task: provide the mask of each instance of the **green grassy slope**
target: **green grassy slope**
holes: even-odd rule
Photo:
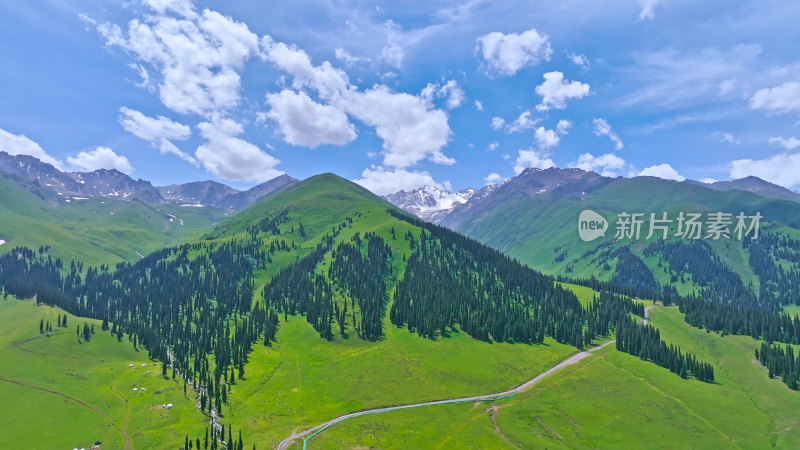
[[[759,343],[746,337],[708,333],[686,325],[676,307],[650,311],[651,323],[658,327],[663,337],[713,364],[718,380],[713,384],[681,379],[661,368],[610,348],[546,379],[531,390],[513,398],[496,402],[496,429],[492,423],[490,405],[482,403],[423,408],[355,419],[336,425],[309,441],[309,448],[375,447],[382,448],[560,448],[796,448],[800,443],[800,420],[796,413],[800,405],[800,393],[791,391],[777,379],[768,380],[765,369],[754,362],[753,351]]]
[[[602,251],[627,246],[644,260],[660,282],[668,282],[658,264],[658,258],[643,258],[640,253],[657,238],[647,240],[649,213],[669,212],[669,218],[676,219],[679,212],[720,212],[753,214],[759,211],[763,216],[761,230],[795,235],[800,227],[800,205],[794,202],[769,199],[748,192],[738,191],[718,192],[695,185],[645,177],[629,179],[616,179],[578,200],[556,198],[548,194],[529,196],[517,195],[484,204],[473,213],[459,215],[446,219],[442,224],[489,245],[543,272],[581,278],[595,277],[606,282],[614,273],[616,259],[598,257]],[[741,277],[745,285],[758,289],[758,281],[748,263],[748,254],[739,241],[723,239],[716,242],[708,241],[721,260]],[[584,209],[591,209],[603,215],[609,222],[609,229],[604,237],[591,242],[583,242],[578,235],[578,216]],[[616,215],[622,212],[647,214],[640,241],[614,241]],[[676,283],[679,293],[686,294],[696,289],[690,278],[686,283]]]
[[[149,361],[145,351],[137,352],[126,338],[119,342],[107,332],[100,331],[101,322],[68,315],[68,327],[56,328],[57,316],[65,312],[46,306],[36,306],[34,302],[9,299],[0,301],[0,317],[3,321],[0,333],[0,396],[3,400],[0,417],[4,432],[0,434],[0,448],[88,448],[98,439],[105,448],[124,448],[123,430],[130,438],[130,448],[177,448],[183,444],[185,434],[199,435],[204,431],[203,417],[189,398],[184,397],[182,385],[175,381],[161,378],[160,363]],[[95,324],[96,333],[89,342],[78,342],[75,327],[85,323]],[[52,322],[55,332],[49,337],[39,335],[39,319]],[[165,403],[173,403],[174,409],[161,408]],[[134,392],[133,387],[147,390]]]
[[[224,212],[208,208],[181,207],[177,205],[149,205],[138,200],[122,201],[107,199],[95,199],[79,200],[55,206],[21,188],[14,180],[0,174],[0,207],[4,211],[0,219],[0,238],[8,242],[0,247],[0,252],[7,251],[16,246],[37,247],[50,245],[53,249],[53,255],[68,260],[78,260],[88,265],[111,264],[124,260],[133,261],[139,258],[138,252],[144,255],[158,249],[197,237],[224,216]]]
[[[375,342],[363,341],[348,329],[348,337],[338,337],[330,342],[321,339],[303,317],[289,316],[287,322],[281,321],[276,343],[271,349],[256,345],[246,370],[246,380],[238,381],[231,394],[231,407],[224,420],[250,431],[247,441],[260,447],[275,444],[296,430],[306,428],[340,414],[370,407],[467,395],[501,389],[525,381],[531,375],[546,369],[577,349],[548,340],[545,345],[532,346],[479,342],[456,330],[449,337],[431,341],[390,324],[388,314],[384,322],[385,337]],[[291,208],[289,222],[282,225],[280,238],[301,248],[288,253],[277,252],[268,268],[257,275],[256,284],[261,287],[281,268],[295,261],[297,256],[307,254],[331,228],[343,222],[348,223],[336,238],[336,243],[349,241],[355,233],[375,232],[393,249],[391,280],[397,280],[405,271],[404,257],[411,254],[410,243],[402,237],[408,232],[418,237],[420,229],[387,213],[387,208],[395,208],[370,192],[335,175],[324,173],[286,189],[254,205],[216,227],[207,237],[223,240],[242,235],[255,222],[287,206]],[[327,256],[317,272],[325,273],[330,260]],[[307,236],[302,238],[297,231],[301,219]],[[271,241],[272,236],[264,236],[265,242]],[[392,228],[398,238],[392,239]]]

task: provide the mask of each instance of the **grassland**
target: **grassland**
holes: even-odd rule
[[[182,384],[162,378],[160,364],[149,360],[145,351],[137,352],[126,338],[119,342],[107,332],[100,331],[100,322],[68,315],[68,328],[56,328],[57,315],[65,313],[57,309],[10,298],[0,301],[0,316],[3,322],[0,333],[0,396],[3,400],[0,417],[4,432],[0,434],[0,448],[89,448],[97,439],[104,444],[104,448],[124,449],[127,434],[132,449],[177,448],[183,445],[185,435],[200,436],[204,431],[204,419],[192,400],[184,396]],[[75,328],[85,322],[95,325],[96,332],[89,342],[78,342]],[[38,329],[40,318],[53,324],[54,332],[50,337],[41,336]],[[161,408],[168,403],[175,405],[172,409]],[[134,392],[132,387],[147,389]]]
[[[682,379],[661,368],[610,348],[556,374],[519,396],[497,402],[496,429],[493,424],[490,406],[484,403],[422,408],[354,419],[334,426],[309,441],[309,448],[369,447],[374,448],[638,448],[797,448],[800,443],[800,419],[796,413],[800,407],[800,393],[788,390],[778,379],[768,380],[766,371],[754,361],[753,350],[759,343],[747,337],[718,335],[687,326],[677,308],[661,308],[650,312],[651,323],[659,328],[663,337],[713,364],[717,380],[714,384]]]
[[[168,204],[153,206],[137,200],[123,201],[108,199],[95,199],[77,200],[58,205],[44,200],[23,189],[12,180],[0,174],[0,203],[3,207],[0,238],[8,242],[0,247],[0,253],[18,246],[36,247],[51,246],[53,255],[68,261],[75,260],[83,262],[86,266],[111,265],[121,261],[134,261],[140,258],[139,254],[145,255],[161,248],[194,239],[225,216],[225,212],[209,208],[194,208]]]

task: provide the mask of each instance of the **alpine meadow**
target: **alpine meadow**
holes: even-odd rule
[[[117,5],[94,2],[34,0],[0,5],[0,230],[0,448],[243,450],[276,449],[800,448],[800,140],[796,137],[800,110],[799,5],[790,2],[643,0],[619,2],[557,1],[363,3],[316,1],[226,4],[204,0],[137,0]]]

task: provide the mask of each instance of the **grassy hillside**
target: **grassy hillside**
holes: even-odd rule
[[[422,223],[398,219],[394,207],[362,188],[332,174],[324,174],[288,188],[205,231],[195,245],[164,252],[120,270],[129,282],[123,283],[107,273],[92,285],[92,292],[115,292],[129,316],[120,318],[144,337],[165,323],[176,340],[195,345],[190,355],[177,344],[171,348],[184,370],[196,370],[200,384],[224,388],[221,423],[243,432],[246,447],[269,448],[291,434],[345,413],[363,409],[501,391],[524,382],[577,352],[577,347],[555,342],[555,327],[541,345],[472,339],[459,325],[446,326],[425,339],[411,326],[394,326],[388,312],[403,281],[412,279],[413,270],[405,271],[426,246],[470,247],[448,264],[420,266],[437,275],[423,285],[441,293],[441,303],[462,297],[436,283],[455,272],[463,279],[478,278],[483,261],[469,255],[498,254],[474,243],[444,240],[446,230],[429,229],[422,245]],[[688,446],[727,446],[736,441],[754,449],[771,438],[763,423],[793,426],[785,413],[795,397],[770,409],[772,382],[755,365],[750,372],[738,366],[752,359],[752,341],[708,334],[687,326],[670,310],[652,317],[666,339],[712,363],[719,372],[717,384],[682,379],[663,368],[611,349],[564,370],[527,393],[499,402],[494,414],[489,403],[426,408],[360,419],[335,426],[313,440],[311,445],[338,448],[351,445],[414,448],[449,447],[470,448],[598,446],[640,447],[682,432],[677,443]],[[102,439],[118,447],[125,433],[157,448],[201,435],[208,417],[198,411],[192,392],[184,399],[180,384],[151,374],[142,375],[139,366],[144,354],[100,331],[89,343],[78,344],[72,327],[83,321],[70,316],[70,327],[50,338],[38,337],[38,319],[45,313],[53,324],[56,310],[11,300],[3,314],[24,325],[7,332],[6,343],[37,337],[23,345],[39,353],[30,353],[12,345],[0,346],[1,376],[66,394],[90,405],[101,404],[111,411],[103,415],[83,406],[83,422],[68,426],[93,429],[106,424]],[[363,336],[356,325],[365,314],[351,296],[352,288],[332,272],[340,246],[362,241],[380,239],[390,251],[382,277],[386,282],[382,335],[374,340]],[[264,287],[315,252],[319,255],[305,274],[318,285],[331,284],[309,296],[315,301],[330,294],[322,313],[350,305],[344,328],[330,319],[333,334],[326,340],[310,316],[315,302],[285,313],[279,288],[275,297],[266,297]],[[504,266],[514,277],[492,272],[493,302],[530,315],[542,299],[530,297],[531,310],[511,303],[515,298],[504,286],[518,286],[530,295],[533,284],[513,285],[518,281],[547,280],[542,297],[558,298],[552,281],[509,262]],[[70,222],[85,220],[85,229],[95,225],[90,215],[123,217],[145,229],[163,214],[179,214],[133,202],[112,210],[113,205],[86,202],[75,206]],[[180,402],[184,416],[170,416],[151,403],[151,383]],[[62,373],[72,373],[81,359],[71,355],[61,364],[55,354],[74,355],[75,346],[86,355],[87,383],[78,383],[78,376],[59,381]],[[279,324],[273,341],[263,345],[261,325],[249,329],[268,308]],[[573,317],[582,317],[578,302],[586,306],[595,294],[591,289],[569,286],[577,294],[568,299],[578,307]],[[0,384],[19,406],[23,386],[7,382]],[[87,311],[104,311],[109,303],[94,298],[82,306]],[[722,423],[727,411],[742,404],[742,420]],[[226,291],[246,292],[246,302],[213,291],[224,286]],[[247,365],[237,365],[216,357],[232,353],[234,360],[247,353]],[[137,370],[113,371],[120,359],[134,361]],[[133,383],[147,383],[146,393],[133,398]],[[247,268],[247,273],[228,273],[226,261]],[[760,428],[748,437],[741,434],[746,422]],[[61,342],[54,352],[36,350],[41,346]],[[369,246],[358,243],[355,254],[369,254]],[[149,301],[150,315],[133,305]],[[775,442],[797,442],[791,432]],[[750,395],[750,389],[762,389],[764,397]],[[583,322],[562,322],[578,327],[579,340]],[[215,364],[225,365],[221,382]],[[8,445],[30,445],[28,441],[9,441]],[[122,410],[110,402],[121,398]],[[194,285],[192,296],[181,290]],[[158,290],[162,287],[170,290],[167,298]]]
[[[54,255],[67,260],[81,261],[88,265],[113,264],[122,261],[134,261],[140,258],[138,252],[143,255],[167,246],[195,238],[225,216],[223,211],[207,208],[194,208],[175,205],[149,205],[138,200],[122,201],[107,199],[74,200],[60,205],[45,201],[22,188],[12,179],[0,174],[0,206],[4,210],[0,222],[0,238],[7,242],[0,247],[0,253],[17,246],[38,247],[51,245]]]
[[[0,410],[0,422],[6,432],[0,434],[0,448],[88,448],[99,439],[105,448],[125,448],[125,434],[130,442],[130,448],[177,448],[182,445],[186,434],[200,435],[204,430],[203,417],[194,405],[194,401],[184,396],[181,383],[161,377],[160,363],[149,360],[145,352],[136,351],[127,339],[119,342],[107,332],[100,331],[101,322],[68,315],[67,328],[56,328],[57,317],[67,313],[49,306],[37,306],[31,301],[21,301],[11,297],[0,301],[0,312],[4,325],[0,331],[0,390],[4,405]],[[90,341],[78,341],[75,328],[86,323],[95,325],[96,332]],[[39,320],[49,321],[55,328],[49,338],[39,333]],[[168,403],[175,405],[172,409],[161,408]]]
[[[356,410],[402,402],[430,400],[497,390],[523,381],[530,375],[546,369],[577,350],[548,338],[544,345],[489,343],[475,340],[455,329],[447,338],[429,340],[391,324],[387,315],[384,321],[385,336],[374,343],[357,338],[351,331],[329,342],[322,339],[302,317],[288,316],[288,322],[281,321],[276,343],[272,348],[256,347],[247,368],[247,379],[238,382],[231,394],[231,405],[225,420],[252,432],[247,440],[260,446],[273,445],[296,430],[312,426],[333,416]],[[308,179],[258,203],[219,225],[206,237],[224,240],[244,236],[251,225],[285,207],[290,207],[290,220],[281,227],[279,238],[300,248],[283,254],[277,252],[265,270],[257,274],[256,284],[261,287],[282,268],[295,261],[296,257],[308,254],[324,235],[342,223],[346,224],[335,239],[336,244],[350,241],[355,234],[374,233],[384,239],[392,251],[390,280],[402,278],[411,249],[409,241],[402,238],[407,232],[419,238],[420,229],[387,213],[387,208],[397,209],[366,190],[329,173]],[[328,254],[317,272],[325,273],[332,260]],[[301,220],[306,234],[305,238],[299,235],[298,230]]]
[[[443,224],[493,247],[543,272],[575,278],[595,277],[608,282],[617,270],[616,250],[625,247],[645,263],[657,281],[663,285],[670,284],[682,295],[690,294],[700,287],[684,267],[670,267],[661,256],[645,256],[642,251],[661,239],[655,236],[647,241],[649,214],[667,212],[669,218],[675,220],[680,212],[710,213],[715,212],[762,214],[761,232],[796,237],[800,227],[800,205],[794,202],[771,199],[743,191],[718,192],[701,186],[647,177],[615,179],[588,193],[578,200],[547,193],[538,195],[496,194],[462,212],[458,210],[444,220]],[[748,261],[749,253],[737,239],[707,240],[715,255],[741,278],[743,284],[758,293],[759,281]],[[578,236],[578,215],[585,209],[596,211],[606,218],[610,226],[604,237],[591,242],[583,242]],[[640,240],[614,240],[617,213],[645,213]],[[786,270],[797,267],[788,262],[776,260]],[[670,234],[675,234],[677,224],[673,222]]]
[[[800,405],[800,393],[788,389],[778,379],[768,380],[765,369],[754,360],[753,353],[759,342],[745,337],[707,333],[685,324],[677,308],[662,308],[650,312],[651,323],[658,327],[665,339],[714,363],[718,382],[711,384],[684,380],[659,368],[611,348],[551,376],[529,391],[513,398],[496,402],[495,428],[490,404],[482,403],[422,408],[354,419],[334,426],[309,441],[309,448],[375,447],[382,448],[604,448],[794,448],[800,445],[800,420],[795,413]]]

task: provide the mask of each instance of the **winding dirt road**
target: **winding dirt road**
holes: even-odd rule
[[[345,414],[313,427],[293,434],[279,443],[278,450],[285,450],[295,440],[307,437],[345,420],[365,415],[383,413],[397,410],[437,405],[476,401],[487,401],[515,395],[530,388],[544,378],[565,367],[575,364],[599,350],[616,342],[614,339],[599,346],[573,355],[542,373],[520,385],[502,392],[482,395],[433,401],[371,409]]]

